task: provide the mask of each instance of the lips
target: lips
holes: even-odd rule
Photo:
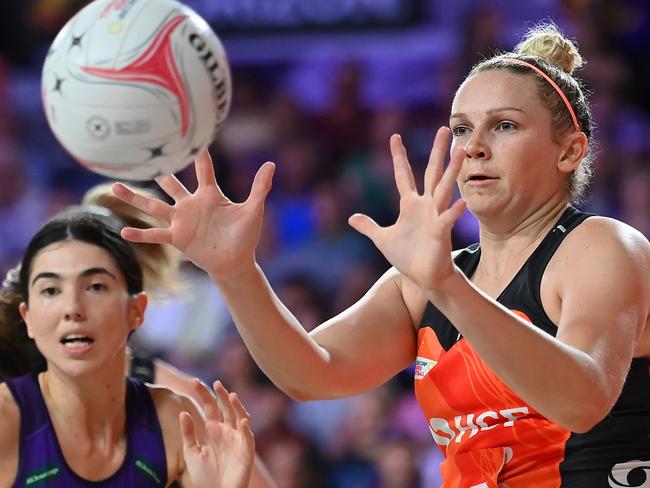
[[[94,339],[91,337],[82,333],[69,333],[64,336],[60,339],[60,343],[66,347],[72,349],[82,349],[94,343]]]
[[[479,173],[475,173],[477,174],[472,174],[467,177],[465,181],[467,182],[472,181],[483,181],[497,179],[497,178],[485,174]]]

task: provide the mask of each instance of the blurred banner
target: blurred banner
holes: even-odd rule
[[[241,33],[313,31],[324,31],[353,29],[402,27],[419,23],[422,19],[423,0],[265,0],[220,0],[202,4],[200,9],[217,31],[221,33]]]

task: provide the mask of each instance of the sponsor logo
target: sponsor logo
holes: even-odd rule
[[[650,461],[634,460],[621,463],[614,465],[608,479],[609,486],[613,488],[650,488]]]
[[[162,483],[162,479],[151,464],[141,459],[136,459],[135,464],[136,468],[138,468],[140,472],[155,482],[156,484],[161,485]]]
[[[415,372],[414,376],[415,380],[419,380],[425,377],[429,372],[437,363],[437,361],[430,359],[422,357],[417,357],[415,365]]]
[[[37,470],[29,474],[25,482],[25,486],[36,486],[55,477],[60,474],[61,470],[58,466],[50,466]]]
[[[468,438],[472,438],[477,434],[482,431],[490,430],[497,427],[512,427],[518,419],[529,414],[528,407],[517,407],[495,411],[486,411],[477,415],[473,413],[472,414],[456,416],[453,420],[453,425],[445,419],[441,418],[433,418],[429,419],[429,428],[436,443],[441,446],[447,446],[453,442],[460,443],[468,431],[469,433]]]

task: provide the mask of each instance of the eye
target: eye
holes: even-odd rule
[[[94,292],[99,292],[107,290],[109,288],[104,283],[98,282],[96,282],[91,284],[88,288],[90,290]]]
[[[509,121],[502,121],[497,124],[496,129],[497,131],[504,132],[510,132],[516,129],[518,127],[513,122]]]
[[[47,297],[52,297],[56,296],[59,292],[59,289],[51,286],[52,287],[48,287],[44,288],[40,291],[40,295]]]
[[[459,125],[460,126],[457,126],[452,129],[452,133],[454,137],[462,137],[468,134],[469,133],[469,129],[468,127]]]

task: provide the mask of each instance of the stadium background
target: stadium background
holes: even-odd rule
[[[509,49],[526,28],[549,17],[575,39],[588,63],[579,74],[591,88],[599,147],[595,177],[585,209],[622,219],[650,237],[650,8],[646,0],[536,0],[520,1],[422,0],[189,0],[185,2],[210,22],[223,40],[233,69],[234,99],[229,119],[211,148],[225,192],[235,200],[245,198],[254,170],[267,159],[278,162],[278,171],[270,198],[258,258],[282,299],[308,329],[354,302],[386,268],[387,264],[364,238],[355,234],[346,224],[348,214],[363,210],[384,225],[395,219],[397,202],[387,141],[394,131],[402,134],[417,172],[422,172],[435,129],[446,122],[453,91],[472,64],[496,49]],[[282,488],[376,488],[437,487],[440,457],[412,395],[412,371],[407,370],[377,391],[348,399],[297,404],[278,391],[258,371],[237,336],[219,294],[202,273],[186,265],[183,272],[192,293],[151,306],[146,322],[133,341],[185,370],[208,380],[217,376],[240,395],[252,413],[258,448]],[[86,2],[75,0],[3,0],[0,5],[0,274],[16,263],[28,239],[46,218],[64,206],[76,202],[88,187],[105,180],[81,168],[57,145],[46,124],[40,100],[40,68],[49,44],[64,22]],[[466,214],[453,232],[457,248],[476,240],[476,222]],[[182,179],[192,186],[192,171],[183,171]]]

